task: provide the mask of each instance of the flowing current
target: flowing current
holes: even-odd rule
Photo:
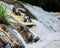
[[[25,8],[27,8],[30,12],[30,13],[34,15],[38,20],[34,20],[34,21],[36,25],[36,26],[28,29],[36,36],[40,37],[40,39],[37,43],[27,44],[26,43],[21,35],[15,30],[12,30],[15,32],[13,32],[19,40],[20,41],[24,44],[25,48],[60,48],[60,40],[59,42],[60,38],[60,21],[56,18],[58,17],[53,16],[55,15],[49,14],[49,12],[44,11],[42,8],[34,6],[30,6],[26,4],[23,4]],[[8,8],[12,9],[9,7],[8,7]]]
[[[44,11],[42,8],[34,6],[30,6],[26,4],[23,4],[25,8],[29,10],[29,12],[35,16],[37,18],[39,22],[42,22],[44,26],[48,29],[50,30],[48,31],[55,31],[53,32],[60,31],[59,27],[60,29],[60,22],[59,24],[60,21],[60,20],[59,20],[53,15],[48,12]]]

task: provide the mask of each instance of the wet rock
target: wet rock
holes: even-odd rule
[[[3,45],[0,44],[0,48],[3,48]]]
[[[11,43],[11,40],[2,32],[0,32],[0,42],[3,44],[7,44],[8,42]]]
[[[25,46],[21,44],[19,44],[15,42],[13,42],[12,47],[13,48],[25,48]]]
[[[60,17],[57,18],[60,20]]]
[[[37,37],[33,39],[33,42],[36,42],[41,38]]]
[[[28,40],[28,42],[32,42],[33,38],[33,36],[31,35],[29,35]]]
[[[12,44],[13,48],[17,48],[24,47],[23,43],[18,41],[18,39],[14,34],[12,30],[11,32],[12,29],[10,28],[9,30],[7,26],[7,31],[9,32],[7,32],[11,38],[11,39],[13,43]],[[11,30],[10,30],[10,29],[11,29]]]
[[[0,23],[0,27],[5,31],[6,31],[6,29],[5,25],[1,24]]]
[[[12,25],[15,29],[19,31],[19,32],[22,36],[26,42],[27,43],[32,42],[34,36],[29,30],[26,26],[23,26],[18,23],[12,23]]]
[[[12,48],[26,48],[23,46],[19,46],[17,45]]]
[[[12,23],[12,27],[19,31],[23,30],[23,28],[20,24],[12,22],[10,23]]]
[[[7,48],[11,48],[11,46],[12,45],[8,44],[4,47]]]
[[[14,48],[19,48],[23,46],[21,45],[22,43],[21,43],[17,41],[18,40],[17,37],[12,33],[14,31],[10,28],[8,26],[5,26],[5,25],[0,25],[0,29],[2,32],[0,32],[0,33],[3,33],[0,35],[0,40],[1,40],[1,42],[3,42],[3,44],[7,44],[7,45],[5,46],[5,48],[11,48],[9,44],[11,44],[13,48],[14,47]],[[8,44],[9,43],[9,44]]]
[[[22,26],[21,24],[17,23],[10,22],[12,23],[12,27],[16,29],[17,31],[18,29],[18,31],[22,36],[25,41],[27,42],[25,43],[34,42],[35,40],[35,43],[38,39],[37,38],[35,39],[34,36],[29,30],[26,26]],[[33,40],[34,40],[34,41],[33,42]]]

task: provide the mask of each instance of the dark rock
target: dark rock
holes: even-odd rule
[[[33,38],[32,34],[28,35],[28,42],[32,42]]]
[[[33,39],[33,42],[36,42],[41,38],[37,37]]]
[[[0,44],[0,48],[3,48],[3,45]]]
[[[8,44],[4,47],[7,48],[11,48],[11,46],[12,45]]]
[[[60,17],[57,18],[60,20]]]

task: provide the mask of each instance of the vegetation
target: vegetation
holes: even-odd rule
[[[6,11],[6,7],[4,6],[2,5],[4,4],[0,4],[0,18],[5,16]]]
[[[7,24],[8,25],[9,24],[6,18],[6,7],[2,4],[0,4],[0,23]]]

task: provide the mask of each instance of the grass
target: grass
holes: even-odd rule
[[[6,7],[2,4],[0,4],[0,18],[3,17],[5,17],[6,9]]]
[[[6,6],[5,6],[2,4],[0,4],[0,23],[7,24],[8,26],[9,23],[6,18],[7,17],[9,16],[6,16],[6,10],[7,10]]]

